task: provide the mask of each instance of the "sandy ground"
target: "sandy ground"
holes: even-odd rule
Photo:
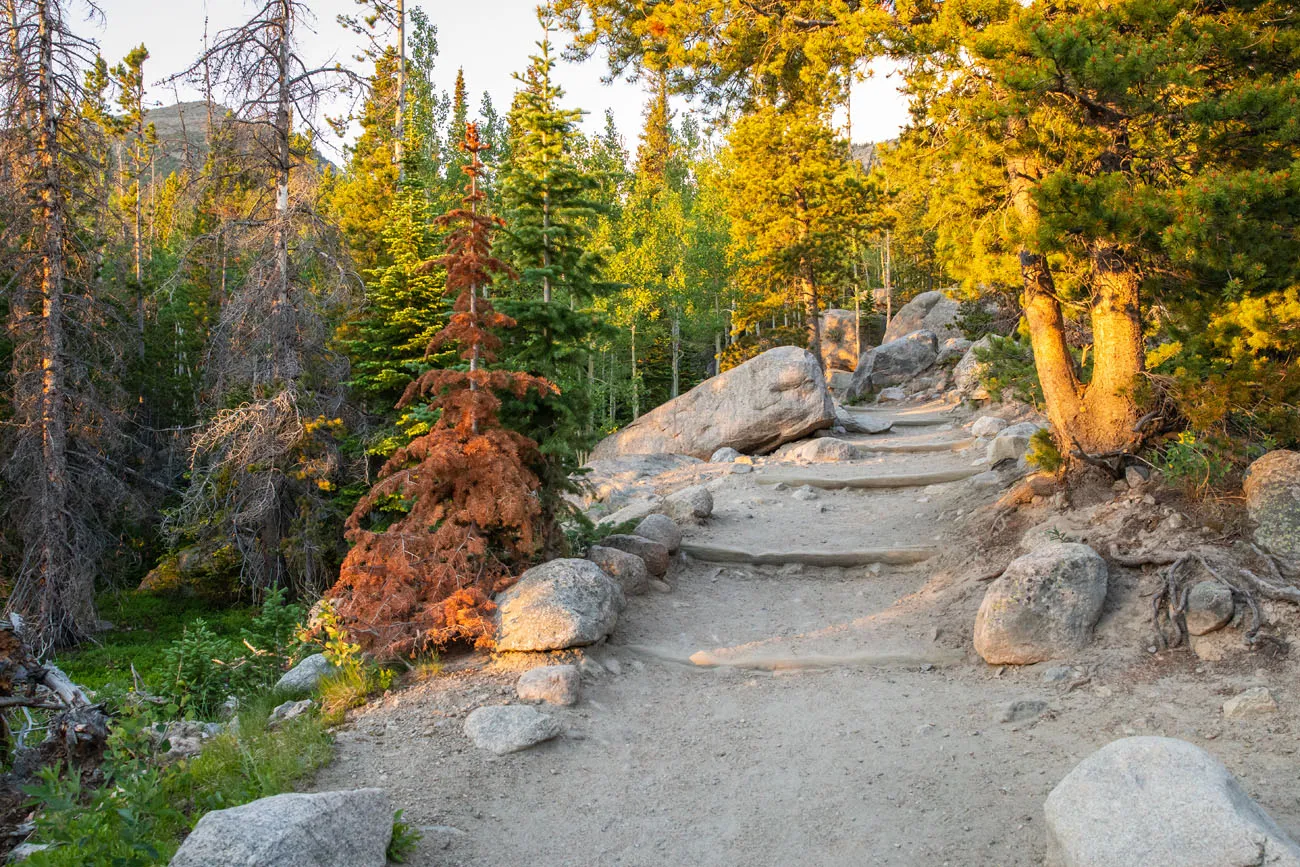
[[[545,709],[564,721],[562,738],[500,759],[475,749],[460,731],[465,714],[479,705],[511,702],[519,669],[551,661],[542,656],[495,660],[471,656],[449,660],[445,673],[358,711],[339,734],[337,760],[317,779],[317,789],[381,785],[425,836],[410,864],[487,867],[583,865],[1037,865],[1046,847],[1041,806],[1047,793],[1081,758],[1113,739],[1137,733],[1186,738],[1218,755],[1287,831],[1300,837],[1300,794],[1293,708],[1300,699],[1294,661],[1238,654],[1222,662],[1204,662],[1186,650],[1150,654],[1140,629],[1145,578],[1116,576],[1095,650],[1079,655],[1066,679],[1050,683],[1043,674],[1057,662],[1015,669],[989,668],[970,649],[970,629],[984,586],[971,576],[981,571],[980,524],[966,519],[1001,493],[968,481],[902,489],[821,491],[804,502],[764,481],[793,470],[826,476],[910,473],[973,466],[982,448],[946,452],[869,455],[848,464],[797,466],[764,459],[750,474],[708,474],[715,498],[715,518],[687,539],[766,551],[935,544],[941,554],[927,563],[904,567],[755,566],[678,561],[668,577],[674,592],[633,597],[608,643],[568,657],[584,665],[584,699],[573,708]],[[1283,712],[1255,721],[1224,721],[1219,707],[1226,698],[1257,683],[1272,688]],[[878,445],[963,440],[962,416],[854,442]],[[1045,700],[1049,710],[1033,720],[1001,722],[1007,704],[1025,698]]]

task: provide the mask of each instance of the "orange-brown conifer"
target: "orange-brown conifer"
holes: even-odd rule
[[[450,343],[458,344],[469,370],[432,370],[409,384],[398,406],[424,399],[441,414],[430,431],[394,453],[380,471],[380,479],[358,503],[346,524],[347,537],[354,545],[343,564],[339,581],[329,593],[351,637],[377,656],[394,657],[457,641],[491,644],[492,594],[510,585],[521,567],[539,552],[552,525],[536,494],[541,482],[531,468],[541,459],[534,441],[500,426],[498,393],[554,392],[554,386],[543,378],[517,372],[487,369],[501,343],[493,331],[515,325],[478,292],[510,268],[490,254],[492,233],[504,223],[480,210],[484,197],[477,184],[484,168],[479,155],[485,148],[471,122],[461,147],[470,154],[465,205],[438,218],[448,228],[447,254],[437,262],[445,268],[447,293],[457,293],[453,317],[431,342],[430,351]],[[370,529],[376,519],[394,508],[401,516],[384,529]]]

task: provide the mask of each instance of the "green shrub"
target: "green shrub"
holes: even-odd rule
[[[1050,473],[1058,472],[1064,464],[1064,459],[1049,431],[1045,429],[1040,429],[1031,436],[1028,450],[1026,454],[1026,460],[1029,465]]]
[[[174,673],[174,678],[167,686],[167,691],[175,697],[182,713],[194,717],[210,716],[228,695],[229,670],[222,657],[229,658],[232,648],[229,643],[218,638],[211,630],[204,619],[200,618],[185,628],[182,636],[163,652],[169,669]]]
[[[1200,439],[1192,431],[1183,431],[1175,440],[1160,447],[1157,452],[1156,466],[1168,483],[1183,488],[1189,495],[1201,495],[1224,486],[1231,477],[1235,467],[1224,450],[1208,439]]]
[[[982,383],[994,400],[1001,400],[1008,397],[1042,408],[1044,399],[1031,348],[1027,341],[990,335],[990,346],[975,349],[976,358],[985,365]]]
[[[397,810],[394,816],[392,835],[386,853],[387,860],[393,863],[404,864],[408,856],[414,852],[416,846],[423,836],[419,831],[403,820],[403,810]]]
[[[117,718],[100,771],[104,782],[92,788],[83,784],[79,775],[48,767],[42,772],[39,783],[26,789],[38,811],[33,842],[51,844],[53,848],[36,854],[27,862],[35,867],[129,867],[166,863],[178,846],[182,837],[206,811],[227,808],[293,789],[300,780],[327,762],[332,755],[331,738],[319,716],[307,713],[270,731],[265,724],[274,698],[265,696],[247,703],[236,725],[208,741],[199,756],[160,766],[142,718],[128,714]]]

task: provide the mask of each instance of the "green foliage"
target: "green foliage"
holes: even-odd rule
[[[1231,461],[1226,458],[1222,445],[1198,437],[1190,431],[1184,431],[1174,440],[1160,447],[1157,452],[1156,467],[1168,483],[1183,488],[1189,495],[1200,496],[1223,486],[1233,473],[1234,467]]]
[[[1057,472],[1064,466],[1065,461],[1050,432],[1045,429],[1038,429],[1030,439],[1029,447],[1025,457],[1028,464],[1046,472],[1053,473]]]
[[[208,741],[200,755],[164,766],[157,763],[157,749],[142,718],[127,714],[117,717],[101,769],[102,785],[86,786],[79,775],[51,767],[41,771],[40,782],[26,790],[38,810],[33,841],[53,846],[27,861],[35,867],[139,867],[167,862],[178,846],[182,837],[205,812],[234,806],[293,789],[298,782],[332,758],[331,739],[319,717],[308,713],[271,730],[265,727],[271,703],[266,698],[249,703],[241,713],[238,723]]]
[[[989,348],[976,348],[976,359],[985,365],[982,383],[988,391],[993,400],[998,401],[1009,398],[1021,401],[1042,407],[1043,395],[1034,363],[1032,350],[1028,343],[1014,338],[1003,338],[992,335]]]
[[[604,538],[611,535],[631,533],[639,521],[627,521],[616,524],[598,524],[592,521],[582,512],[576,510],[565,526],[565,532],[571,557],[584,557],[591,547],[599,545]]]
[[[164,658],[169,669],[174,672],[174,679],[167,684],[168,691],[177,697],[182,712],[195,717],[210,717],[228,693],[229,668],[220,660],[231,648],[229,644],[219,641],[201,617],[185,628],[183,636],[164,651]]]
[[[416,828],[403,820],[403,810],[397,810],[394,815],[392,833],[386,853],[386,857],[389,862],[400,864],[405,863],[408,857],[413,854],[418,843],[423,838],[423,834]]]

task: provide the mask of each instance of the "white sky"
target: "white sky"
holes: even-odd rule
[[[507,111],[516,84],[510,74],[523,69],[540,33],[534,14],[535,0],[407,0],[410,5],[421,5],[438,29],[439,59],[435,73],[437,88],[450,90],[458,67],[463,67],[474,110],[482,92],[488,90],[499,112]],[[153,83],[187,67],[202,51],[205,17],[211,33],[239,23],[252,6],[242,0],[99,0],[106,22],[98,34],[88,25],[86,35],[99,39],[103,55],[113,64],[142,41],[151,52],[145,75]],[[558,76],[567,93],[566,104],[587,110],[587,127],[601,129],[606,108],[613,109],[618,127],[630,145],[639,133],[644,95],[639,86],[621,81],[607,86],[599,80],[607,71],[596,58],[584,64],[559,63]],[[856,86],[853,95],[853,141],[878,141],[893,137],[907,120],[906,105],[893,80],[881,75]],[[355,0],[312,0],[311,5],[317,15],[313,33],[303,38],[306,55],[319,61],[333,57],[346,62],[355,52],[354,38],[335,23],[337,14],[357,11]],[[148,96],[158,104],[174,103],[172,91],[154,87]],[[180,99],[197,99],[199,93],[182,89]]]

